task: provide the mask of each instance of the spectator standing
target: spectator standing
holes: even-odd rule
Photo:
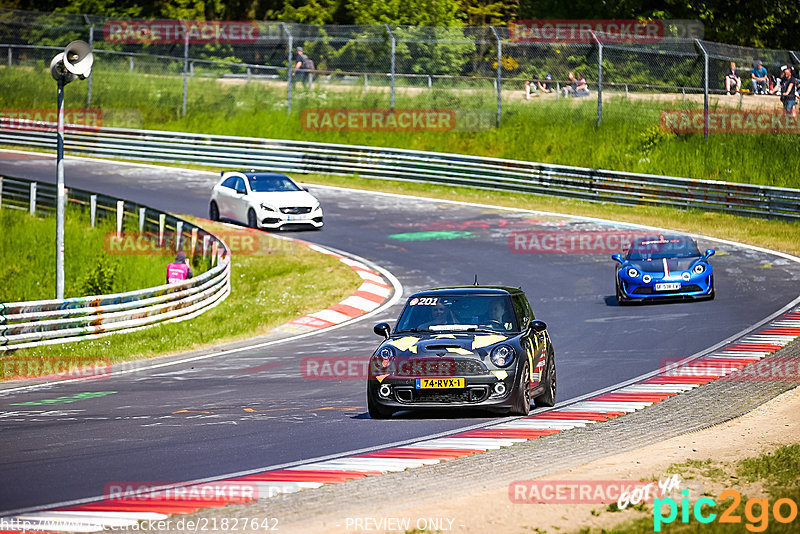
[[[752,69],[751,76],[753,83],[753,92],[756,94],[766,94],[768,90],[768,86],[769,82],[767,69],[763,67],[762,61],[758,59],[756,66]]]
[[[179,251],[175,257],[175,261],[167,266],[167,271],[166,276],[168,284],[178,283],[185,280],[193,277],[193,273],[191,268],[186,262],[186,255],[184,251]]]
[[[741,85],[741,78],[737,75],[735,62],[730,62],[730,68],[726,72],[725,76],[725,80],[726,94],[730,95],[732,87],[736,87],[735,88],[734,94],[738,93],[740,89]]]
[[[306,89],[311,90],[313,83],[313,72],[315,68],[314,62],[306,55],[301,47],[297,47],[298,60],[294,67],[294,70],[292,74],[293,78],[298,74],[300,74],[300,78]]]
[[[786,113],[794,115],[796,111],[795,107],[797,98],[796,89],[797,82],[792,75],[791,69],[789,66],[783,65],[781,68],[782,72],[780,88],[780,97],[785,109]]]

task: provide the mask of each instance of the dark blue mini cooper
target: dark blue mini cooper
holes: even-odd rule
[[[464,286],[433,289],[416,293],[408,299],[393,331],[387,323],[376,324],[373,331],[386,338],[371,357],[367,386],[367,402],[371,418],[386,418],[401,410],[432,408],[481,408],[499,412],[527,415],[533,401],[538,406],[554,406],[556,396],[556,369],[553,350],[546,324],[535,319],[529,302],[521,289],[496,286]]]

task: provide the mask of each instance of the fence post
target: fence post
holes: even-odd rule
[[[90,215],[91,227],[94,227],[96,223],[97,201],[97,195],[90,195]]]
[[[30,186],[29,207],[29,212],[31,216],[35,215],[36,209],[37,186],[37,182],[31,182]]]
[[[160,214],[159,215],[159,240],[158,242],[160,247],[163,246],[165,224],[166,214],[162,213]]]
[[[293,36],[289,30],[288,26],[285,22],[281,22],[282,26],[288,37],[288,45],[287,90],[287,115],[291,115],[292,99],[292,82],[293,66],[292,64],[293,60],[292,56],[293,44]]]
[[[12,56],[13,56],[12,52],[12,48],[10,45],[8,48],[8,67],[11,68],[12,66]]]
[[[175,250],[177,251],[181,249],[182,234],[183,228],[183,221],[177,221],[176,224]]]
[[[139,231],[141,235],[144,231],[144,227],[146,218],[146,208],[144,207],[140,207],[139,210]]]
[[[2,209],[2,201],[3,183],[3,178],[4,177],[0,176],[0,209]]]
[[[603,46],[601,41],[597,38],[596,33],[592,31],[592,35],[597,44],[598,48],[598,79],[597,102],[597,126],[601,125],[602,117],[602,86],[603,78],[602,80],[603,72],[602,66],[603,52]]]
[[[502,108],[502,43],[499,35],[494,26],[490,26],[491,29],[496,39],[497,45],[497,61],[496,84],[497,101],[496,122],[496,126],[499,128]]]
[[[124,214],[124,200],[118,200],[117,203],[116,217],[117,221],[117,237],[121,237],[122,231],[123,222]]]
[[[557,81],[556,83],[556,87],[557,91],[556,92],[556,97],[558,101],[560,98],[561,93],[560,90],[560,82]]]
[[[364,89],[365,93],[367,92],[368,88],[368,75],[366,74],[364,74]]]
[[[208,252],[210,237],[207,233],[203,236],[202,245],[202,257],[205,258]]]
[[[133,56],[128,56],[129,62],[129,72],[131,72],[131,74],[134,70],[134,63]]]
[[[184,58],[183,81],[182,115],[185,116],[187,112],[188,75],[189,63],[188,59],[189,47],[189,30],[185,21],[182,21],[185,35],[184,42]]]
[[[395,81],[396,59],[396,39],[387,23],[385,27],[390,37],[391,41],[391,56],[390,69],[391,77],[390,82],[391,86],[390,97],[390,107],[393,108],[395,107]]]
[[[708,138],[709,110],[709,60],[707,52],[699,39],[695,39],[696,46],[699,48],[703,55],[704,61],[704,87],[703,85],[704,93],[704,138]]]
[[[94,26],[86,14],[83,15],[86,22],[89,27],[89,36],[88,43],[91,50],[93,48]],[[91,108],[92,96],[92,84],[93,76],[91,72],[88,77],[87,98],[87,108]]]
[[[194,256],[196,247],[198,234],[198,230],[197,227],[193,227],[191,233],[191,255]]]

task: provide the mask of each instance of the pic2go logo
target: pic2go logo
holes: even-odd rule
[[[710,510],[718,505],[712,498],[704,497],[699,499],[691,507],[688,497],[688,490],[682,490],[683,497],[680,504],[681,523],[688,524],[690,520],[690,508],[696,521],[703,524],[708,524],[713,522],[738,524],[742,523],[742,517],[735,512],[740,506],[742,499],[740,493],[732,489],[726,489],[720,493],[718,500],[722,501],[733,500],[719,516]],[[787,498],[778,498],[770,509],[768,498],[751,498],[745,503],[744,514],[746,521],[745,527],[749,532],[763,532],[768,528],[770,511],[777,522],[785,524],[792,523],[798,516],[798,504],[791,499]],[[673,523],[677,518],[679,510],[676,502],[673,498],[656,499],[654,501],[653,524],[654,532],[661,532],[663,525]],[[664,514],[665,507],[668,511],[666,518]]]

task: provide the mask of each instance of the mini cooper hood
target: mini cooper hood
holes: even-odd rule
[[[644,272],[653,273],[665,273],[665,260],[663,259],[654,259],[652,260],[628,260],[626,263]],[[666,265],[670,271],[685,271],[690,270],[700,257],[695,256],[687,258],[670,258],[666,259]]]
[[[305,191],[271,191],[269,192],[254,192],[247,196],[255,201],[265,203],[275,207],[312,207],[319,203],[317,199],[309,193]]]
[[[481,332],[469,333],[449,333],[445,334],[425,333],[400,333],[383,343],[392,347],[396,350],[397,355],[436,356],[476,355],[478,350],[501,342],[509,339],[514,336],[497,333]]]

